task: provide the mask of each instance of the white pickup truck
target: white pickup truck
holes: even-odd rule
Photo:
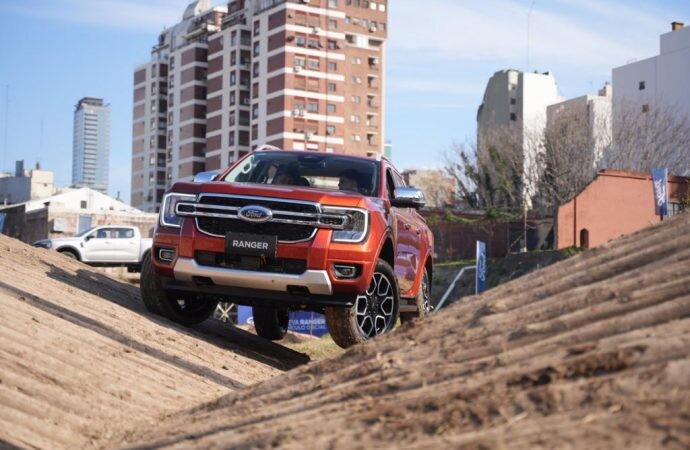
[[[126,266],[131,271],[140,271],[142,261],[150,251],[152,244],[152,238],[142,238],[138,228],[130,226],[110,225],[95,227],[82,232],[73,237],[38,240],[33,246],[55,250],[68,257],[79,260],[87,264],[97,266]]]

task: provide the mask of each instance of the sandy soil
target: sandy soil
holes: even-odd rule
[[[531,448],[690,448],[690,213],[685,215],[561,262],[454,305],[441,313],[393,334],[347,351],[342,357],[313,364],[171,416],[152,428],[148,423],[112,446],[199,448]]]
[[[217,321],[208,321],[194,329],[181,328],[166,320],[152,316],[144,311],[137,288],[111,278],[80,263],[46,250],[32,248],[0,234],[0,447],[79,448],[101,446],[127,435],[126,430],[136,426],[152,426],[167,414],[212,400],[307,362],[307,357]]]

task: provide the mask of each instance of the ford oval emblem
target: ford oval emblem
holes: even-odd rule
[[[242,219],[249,222],[258,223],[263,223],[271,220],[273,215],[271,210],[267,208],[261,206],[253,205],[249,205],[241,208],[238,213],[238,216]]]

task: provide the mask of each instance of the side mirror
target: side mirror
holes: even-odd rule
[[[215,170],[213,171],[209,171],[197,173],[194,177],[193,182],[198,183],[203,183],[213,181],[215,178],[220,172],[219,170]]]
[[[87,242],[93,238],[94,238],[94,235],[90,234],[92,235],[88,235],[85,237],[85,241],[87,241]]]
[[[404,208],[409,207],[417,209],[422,208],[425,204],[425,197],[423,191],[419,189],[411,187],[395,188],[394,197],[391,201],[391,206]]]

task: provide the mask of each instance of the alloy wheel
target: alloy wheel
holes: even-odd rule
[[[355,303],[357,325],[360,332],[367,339],[383,333],[391,328],[394,314],[394,299],[393,286],[390,280],[383,274],[375,271],[370,284],[366,292],[358,296]]]

